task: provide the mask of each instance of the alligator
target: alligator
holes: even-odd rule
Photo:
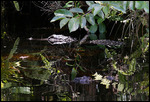
[[[71,36],[58,35],[54,34],[48,37],[48,42],[53,45],[56,44],[63,44],[67,43],[76,42],[78,40],[74,38],[69,37]]]
[[[69,37],[71,36],[65,36],[60,34],[58,35],[54,34],[48,37],[49,38],[38,39],[28,38],[28,40],[39,40],[46,41],[44,40],[48,41],[51,45],[53,45],[65,44],[75,42],[79,41],[75,38]],[[84,41],[83,40],[86,40],[88,36],[86,36],[86,38],[82,40],[80,42],[81,45],[82,43],[85,44],[99,44],[103,45],[116,46],[124,45],[124,42],[119,41],[107,40],[98,40]]]

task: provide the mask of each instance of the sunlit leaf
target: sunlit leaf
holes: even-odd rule
[[[126,13],[127,3],[127,1],[118,1],[116,2],[111,2],[111,6],[115,9],[122,12],[122,13]]]
[[[2,82],[0,83],[3,84],[3,88],[2,86],[1,84],[1,90],[2,89],[10,88],[12,85],[12,83],[11,82],[3,83]]]
[[[64,26],[66,25],[69,20],[69,18],[64,18],[66,19],[62,19],[60,22],[60,29]]]
[[[1,89],[4,88],[4,84],[1,80]]]
[[[91,5],[95,3],[92,1],[86,1],[86,4],[90,6]]]
[[[73,8],[69,10],[72,12],[77,13],[83,13],[83,10],[79,8]]]
[[[74,5],[69,3],[73,3],[73,1],[69,1],[65,4],[64,8],[75,6]]]
[[[149,1],[145,1],[144,4],[144,9],[146,13],[149,13]]]
[[[82,16],[80,18],[80,24],[81,28],[82,28],[86,26],[86,18]]]
[[[138,9],[142,9],[144,5],[144,2],[146,1],[135,1],[135,7]]]
[[[109,13],[111,11],[109,10],[109,6],[105,6],[104,8],[103,6],[103,11],[105,15],[106,18]]]
[[[79,24],[80,22],[79,18],[74,18],[70,19],[70,20],[68,24],[69,30],[71,32],[75,31],[79,28]]]
[[[95,22],[94,15],[90,13],[86,15],[86,18],[89,23],[93,25],[95,24]]]
[[[93,11],[94,16],[100,12],[102,8],[102,6],[98,4],[94,4],[94,13]]]
[[[124,87],[124,84],[119,83],[118,85],[118,89],[116,90],[120,91],[123,91]]]
[[[88,11],[92,9],[93,9],[93,5],[92,5],[88,7],[87,11]]]
[[[69,4],[67,5],[65,5],[64,8],[73,7],[75,5]]]
[[[136,9],[135,8],[135,1],[129,1],[129,8],[132,10]]]
[[[103,19],[105,19],[105,16],[102,10],[99,10],[101,11],[97,14]]]
[[[17,11],[20,11],[19,3],[17,1],[13,1],[15,7]]]
[[[50,22],[54,22],[58,20],[66,18],[65,16],[55,16],[55,18],[54,16]]]
[[[123,8],[126,13],[127,8],[129,4],[129,1],[123,1]]]
[[[73,15],[69,10],[63,9],[59,9],[54,12],[55,16],[62,16],[73,17]]]
[[[124,13],[126,13],[126,12],[123,7],[117,6],[113,6],[114,9],[115,7],[115,9]]]

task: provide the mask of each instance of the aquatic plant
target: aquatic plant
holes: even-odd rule
[[[48,61],[46,57],[42,55],[42,52],[37,52],[39,53],[34,53],[34,55],[36,55],[40,56],[42,61],[44,64],[44,66],[35,66],[28,69],[32,71],[28,72],[30,71],[24,71],[25,76],[29,78],[39,80],[40,82],[41,83],[36,85],[41,85],[46,81],[50,79],[50,77],[53,77],[55,81],[55,79],[60,75],[58,75],[60,72],[61,71],[51,66],[56,62],[54,61]]]
[[[5,82],[6,83],[11,80],[12,81],[20,81],[15,79],[18,78],[18,73],[20,73],[19,69],[15,67],[21,66],[20,65],[20,61],[15,62],[17,61],[11,62],[10,59],[14,56],[12,55],[16,52],[20,39],[19,37],[18,37],[15,42],[13,48],[11,50],[7,59],[3,59],[5,58],[1,57],[1,79],[2,83]]]
[[[69,60],[71,59],[66,58],[64,58],[69,61],[67,62],[66,61],[66,65],[70,66],[71,68],[72,66],[71,76],[71,80],[73,80],[76,76],[78,72],[78,68],[79,69],[84,72],[85,72],[85,71],[81,65],[80,59],[81,61],[81,56],[77,51],[74,55],[74,59],[71,60],[72,61],[73,60],[75,62],[72,64],[67,63],[70,61]],[[76,50],[82,50],[80,48],[76,48]]]

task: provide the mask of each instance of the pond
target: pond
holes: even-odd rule
[[[103,54],[108,52],[98,46],[92,45],[86,45],[76,48],[72,47],[75,45],[66,44],[56,45],[50,45],[47,41],[37,40],[31,40],[20,38],[20,41],[15,52],[9,62],[10,67],[15,70],[14,77],[9,78],[10,80],[4,84],[6,82],[1,82],[1,101],[149,101],[149,62],[148,58],[149,54],[145,56],[147,60],[142,60],[136,63],[140,66],[136,66],[136,70],[134,74],[128,75],[124,75],[120,73],[117,73],[117,70],[114,70],[109,63],[110,59],[104,60],[107,57]],[[3,58],[7,58],[14,44],[10,43],[1,51],[1,55]]]

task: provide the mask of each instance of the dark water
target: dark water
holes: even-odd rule
[[[99,83],[101,82],[97,81],[93,81],[92,83],[88,84],[83,84],[70,82],[71,78],[70,74],[68,73],[71,73],[72,68],[70,67],[63,66],[64,63],[59,63],[57,67],[59,69],[66,75],[65,80],[59,79],[54,79],[54,77],[46,76],[47,72],[48,71],[43,68],[40,67],[44,65],[42,61],[41,62],[41,57],[33,53],[41,52],[44,48],[47,50],[44,50],[44,54],[49,61],[55,61],[61,58],[70,54],[73,54],[69,51],[73,51],[70,45],[62,45],[54,46],[50,45],[47,41],[30,41],[25,39],[21,39],[18,47],[16,52],[11,60],[12,61],[20,61],[21,59],[20,65],[21,63],[20,67],[16,67],[21,71],[20,76],[23,77],[22,82],[14,82],[10,81],[10,87],[1,90],[1,101],[147,101],[150,99],[149,98],[146,91],[142,91],[142,88],[138,89],[143,86],[141,84],[141,83],[145,84],[143,83],[150,80],[149,79],[145,80],[145,77],[140,77],[145,75],[145,71],[142,72],[141,70],[134,75],[132,76],[127,76],[126,78],[122,78],[121,82],[122,81],[124,81],[124,86],[119,86],[118,82],[116,88],[114,88],[112,84],[110,85],[108,89],[106,89],[106,86]],[[89,58],[90,58],[95,55],[94,54],[99,53],[99,49],[98,51],[96,50],[92,56],[88,54],[86,55],[89,57],[84,57],[87,56],[83,54],[83,58],[87,59],[88,58],[90,61],[88,62],[84,61],[82,62],[86,62],[82,65],[88,67],[96,67],[95,63],[99,63],[91,60]],[[90,69],[85,72],[85,73],[80,70],[78,71],[80,71],[77,76],[80,77],[84,75],[93,77],[92,76],[95,72],[99,72],[103,74],[102,69],[98,69],[96,68],[94,69]],[[11,48],[8,48],[8,46],[6,46],[2,53],[7,56]],[[142,66],[148,71],[149,65],[144,63],[145,66]],[[148,87],[144,88],[143,89],[144,90]],[[141,79],[141,81],[138,80]],[[93,52],[88,52],[91,53]],[[92,65],[89,64],[94,64]]]

